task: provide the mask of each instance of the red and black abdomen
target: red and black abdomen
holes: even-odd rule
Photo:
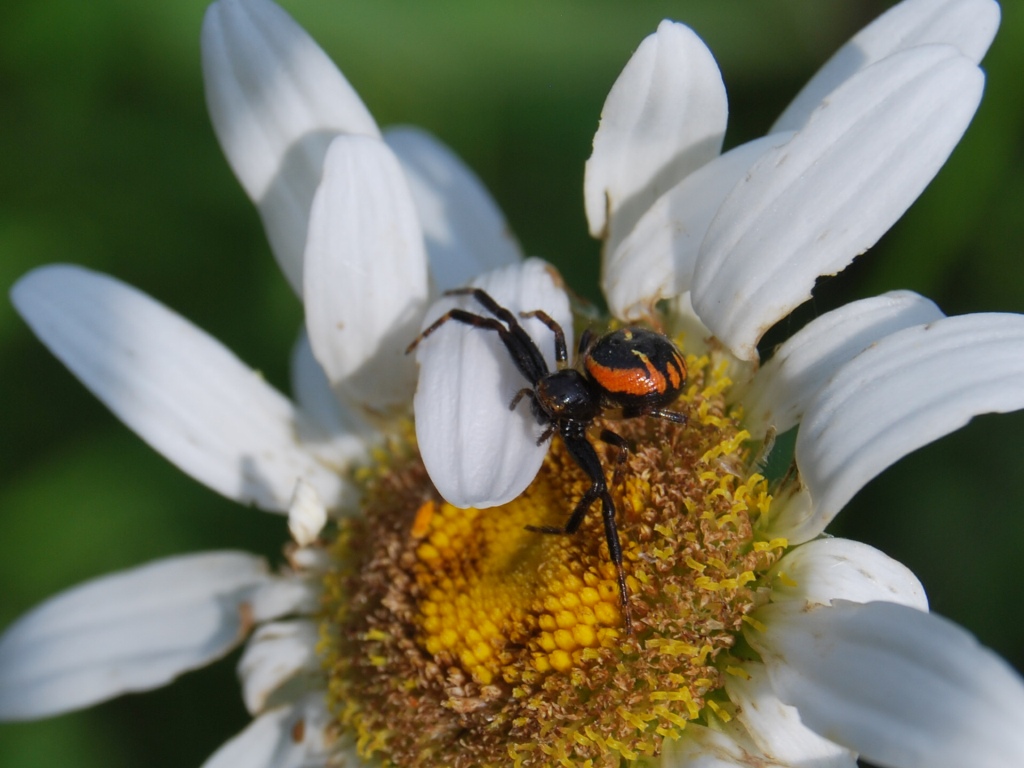
[[[601,390],[607,401],[622,408],[659,408],[673,402],[679,395],[686,381],[686,368],[682,353],[668,337],[646,329],[626,327],[602,336],[585,352],[582,366],[585,373]]]

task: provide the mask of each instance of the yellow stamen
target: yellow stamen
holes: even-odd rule
[[[688,722],[726,721],[732,716],[723,692],[725,675],[741,671],[730,654],[744,625],[760,627],[748,614],[763,600],[763,579],[785,546],[784,540],[754,541],[755,524],[771,503],[765,479],[744,469],[749,436],[739,428],[721,398],[728,382],[706,378],[710,360],[690,357],[691,382],[676,407],[688,414],[685,426],[648,418],[607,423],[634,446],[624,466],[608,474],[616,509],[634,632],[625,633],[615,566],[610,561],[599,507],[589,510],[579,531],[572,536],[542,535],[525,526],[561,526],[591,483],[556,438],[535,481],[518,499],[488,510],[458,509],[439,499],[414,451],[401,451],[362,475],[366,488],[365,518],[344,523],[334,549],[339,567],[327,579],[322,647],[330,677],[330,697],[340,725],[354,730],[360,754],[394,766],[584,766],[609,768],[659,754],[663,740],[678,738]]]

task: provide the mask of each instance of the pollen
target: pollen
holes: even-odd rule
[[[730,712],[723,681],[738,668],[733,652],[750,612],[766,598],[768,573],[787,543],[756,540],[757,523],[772,501],[764,477],[748,471],[747,438],[723,400],[724,387],[707,358],[690,358],[690,383],[675,407],[687,413],[686,425],[644,418],[597,423],[618,433],[631,444],[626,462],[617,465],[610,447],[602,457],[617,513],[634,632],[624,630],[616,568],[611,563],[597,504],[574,535],[549,535],[527,530],[527,526],[562,526],[590,483],[556,437],[536,479],[521,496],[497,509],[458,509],[438,497],[412,445],[390,451],[365,478],[365,515],[340,525],[332,553],[337,564],[326,580],[322,649],[330,680],[329,697],[340,727],[352,731],[362,757],[387,765],[420,766],[586,765],[611,767],[658,756],[663,740],[680,738],[689,722],[722,721]]]

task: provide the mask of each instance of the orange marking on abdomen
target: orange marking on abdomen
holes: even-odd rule
[[[586,363],[587,373],[603,388],[609,392],[639,396],[663,392],[666,384],[664,376],[650,362],[643,354],[636,353],[645,368],[631,368],[625,367],[613,368],[602,365],[589,358]]]
[[[673,389],[679,389],[685,380],[685,363],[678,354],[673,354],[673,358],[671,362],[666,365],[671,383]]]

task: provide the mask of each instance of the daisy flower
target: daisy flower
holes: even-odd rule
[[[602,327],[575,304],[552,266],[521,255],[502,216],[477,179],[437,140],[413,128],[381,132],[346,80],[304,31],[269,0],[217,0],[206,13],[201,40],[209,108],[228,161],[260,212],[274,255],[305,308],[306,324],[292,355],[294,401],[279,393],[226,349],[165,307],[111,277],[64,264],[37,269],[14,286],[13,302],[42,341],[124,422],[184,471],[229,498],[288,516],[287,564],[274,573],[257,556],[227,550],[171,558],[88,582],[46,601],[0,637],[0,718],[41,718],[165,683],[246,643],[238,668],[252,723],[211,756],[206,766],[455,765],[855,766],[858,755],[886,766],[1016,766],[1024,752],[1024,684],[1008,665],[958,627],[928,612],[923,587],[907,568],[866,544],[824,536],[825,527],[859,489],[891,463],[981,414],[1024,408],[1024,318],[999,313],[948,317],[919,294],[896,292],[857,301],[813,320],[762,361],[757,345],[766,331],[809,297],[816,277],[837,272],[874,244],[928,184],[966,129],[982,95],[980,61],[998,26],[999,8],[992,0],[905,0],[858,34],[813,77],[765,137],[720,154],[726,119],[725,89],[711,53],[689,28],[667,20],[639,46],[609,93],[586,169],[584,200],[591,233],[604,241],[602,284],[612,316]],[[558,439],[548,440],[528,407],[508,408],[525,384],[500,337],[521,325],[547,369],[555,370],[555,325],[573,340],[587,318],[597,330],[639,322],[671,337],[685,352],[687,380],[673,408],[686,422],[646,418],[595,420],[595,429],[615,429],[628,451],[597,443],[622,542],[626,591],[620,590],[598,511],[590,510],[573,536],[540,536],[526,526],[560,526],[592,482]],[[442,293],[468,283],[511,311],[480,327],[447,322],[406,355],[409,343],[451,309],[491,316],[471,295]],[[770,481],[759,471],[778,434],[798,429],[790,470]]]

